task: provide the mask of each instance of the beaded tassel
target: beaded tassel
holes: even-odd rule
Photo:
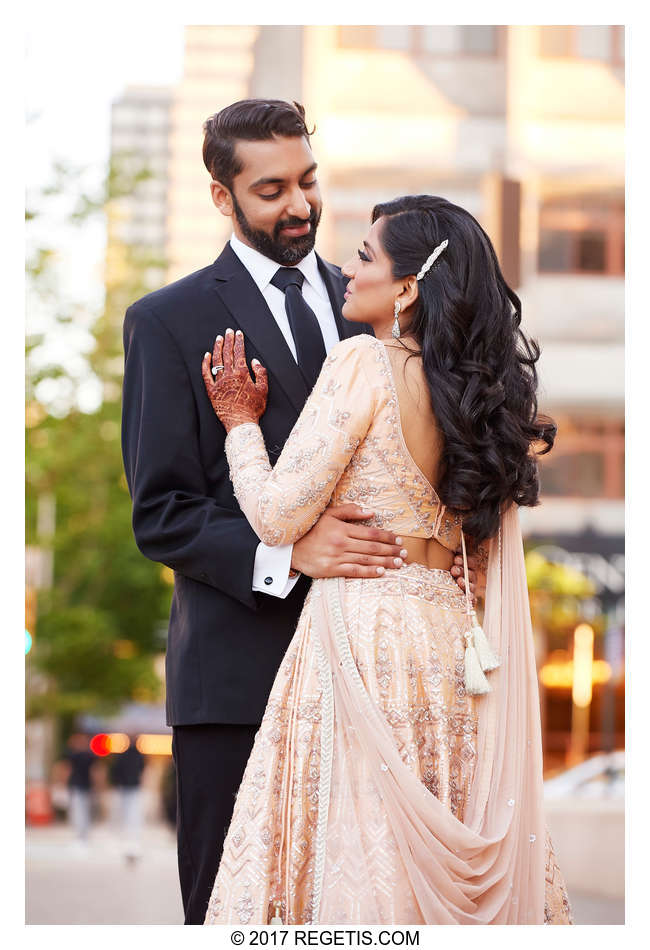
[[[474,643],[474,631],[472,627],[465,636],[466,642],[466,646],[464,660],[464,668],[465,690],[468,695],[478,695],[490,692],[490,686],[482,669]]]
[[[500,664],[500,660],[494,653],[481,626],[478,621],[475,611],[473,609],[472,614],[472,625],[473,643],[483,672],[489,672],[497,668]]]
[[[485,634],[471,605],[465,541],[464,535],[461,531],[461,537],[463,556],[465,588],[468,618],[470,622],[470,630],[465,634],[466,644],[464,662],[465,690],[470,695],[481,695],[490,691],[490,686],[484,674],[499,667],[500,662],[492,650]]]

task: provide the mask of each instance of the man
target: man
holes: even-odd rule
[[[322,204],[303,106],[274,100],[243,100],[227,107],[206,121],[203,158],[210,175],[212,200],[219,211],[232,219],[233,235],[215,263],[139,300],[127,310],[124,327],[125,365],[123,416],[123,450],[127,479],[133,499],[133,525],[137,544],[144,554],[171,567],[175,574],[166,663],[168,724],[172,724],[174,760],[177,772],[179,869],[186,924],[203,922],[237,792],[277,669],[293,634],[311,578],[333,576],[366,577],[401,566],[401,542],[390,533],[358,524],[368,514],[354,504],[327,510],[309,533],[293,546],[269,548],[259,542],[234,499],[224,450],[225,432],[216,419],[204,389],[200,365],[204,353],[228,327],[244,331],[248,363],[256,358],[268,369],[269,397],[261,426],[272,463],[278,457],[312,387],[326,353],[337,341],[370,328],[346,322],[340,314],[346,282],[339,269],[321,259],[313,250]]]
[[[111,783],[118,793],[118,804],[119,824],[123,839],[124,855],[127,864],[135,864],[141,856],[142,802],[142,774],[145,768],[144,757],[137,747],[135,735],[129,735],[129,744],[125,751],[114,755],[111,763],[110,776]]]

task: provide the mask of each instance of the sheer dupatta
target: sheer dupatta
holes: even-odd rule
[[[490,675],[491,692],[478,698],[478,761],[463,823],[458,820],[424,785],[401,758],[387,722],[366,691],[353,658],[346,633],[343,581],[331,578],[314,585],[314,629],[320,655],[325,714],[322,725],[318,832],[315,853],[314,922],[337,923],[337,877],[341,872],[339,857],[345,855],[345,875],[356,884],[358,922],[378,923],[372,879],[355,815],[372,811],[379,799],[389,824],[385,853],[391,861],[401,862],[399,905],[407,909],[405,923],[419,920],[429,924],[540,924],[544,922],[545,830],[543,812],[541,731],[537,679],[518,507],[512,505],[502,516],[499,534],[489,545],[484,630],[502,665]],[[331,783],[337,783],[338,814],[328,816]]]

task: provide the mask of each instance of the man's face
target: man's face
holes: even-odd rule
[[[213,199],[222,212],[233,214],[233,227],[237,238],[283,266],[293,266],[302,260],[314,247],[316,231],[321,216],[322,202],[316,176],[316,164],[308,142],[305,137],[276,137],[272,140],[259,142],[239,141],[236,146],[237,154],[243,164],[243,170],[234,178],[232,188],[226,197],[217,193],[213,182]]]

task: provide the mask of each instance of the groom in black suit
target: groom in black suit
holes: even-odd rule
[[[311,531],[293,546],[269,548],[261,544],[241,512],[233,493],[224,448],[225,434],[206,396],[201,371],[202,356],[228,327],[244,331],[248,363],[255,357],[268,369],[269,399],[261,424],[271,461],[275,462],[303,406],[327,351],[339,340],[371,329],[347,322],[341,315],[346,279],[313,250],[322,205],[303,107],[274,100],[244,100],[228,107],[206,121],[203,158],[211,177],[212,200],[221,213],[231,217],[234,234],[214,263],[137,301],[127,311],[124,324],[123,456],[133,504],[133,527],[138,546],[147,557],[173,568],[174,580],[166,661],[167,721],[173,728],[173,753],[177,776],[178,861],[186,924],[203,922],[237,792],[276,673],[293,634],[311,578],[331,576],[372,577],[381,569],[399,569],[401,544],[391,533],[357,524],[365,515],[356,504],[327,510]]]

